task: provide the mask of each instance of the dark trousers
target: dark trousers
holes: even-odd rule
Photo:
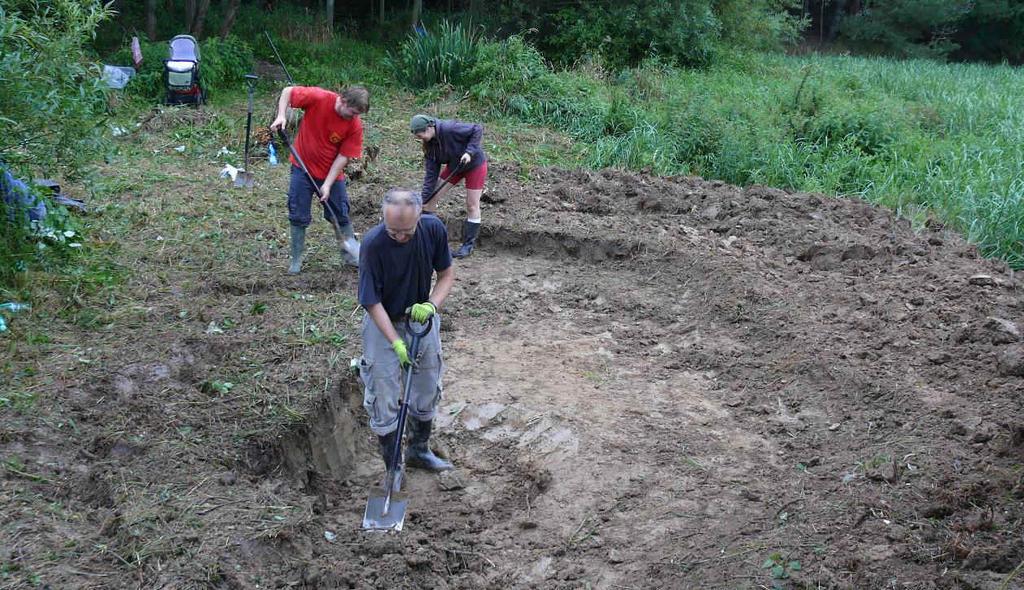
[[[312,199],[316,198],[316,192],[308,177],[299,167],[292,165],[288,194],[288,204],[289,220],[292,225],[306,228],[311,222],[311,211]],[[349,213],[349,204],[345,179],[339,179],[332,186],[328,200],[325,204],[324,219],[331,223],[331,213],[336,217],[338,225],[343,228],[350,224]],[[317,180],[318,186],[322,186],[322,180]]]

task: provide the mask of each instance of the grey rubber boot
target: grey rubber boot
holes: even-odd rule
[[[398,431],[396,430],[384,436],[378,436],[381,455],[384,461],[385,467],[387,469],[393,456],[397,442]],[[404,469],[400,458],[396,473],[392,491],[396,493],[400,491],[404,473]],[[381,482],[382,487],[386,485],[386,476]]]
[[[472,252],[479,234],[481,223],[477,222],[471,222],[467,220],[464,222],[463,237],[463,243],[453,255],[454,258],[463,258],[469,256]]]
[[[405,462],[407,466],[420,468],[436,472],[445,471],[453,469],[453,465],[433,453],[429,447],[429,439],[432,427],[432,421],[420,421],[409,417],[410,435],[409,446],[406,453]]]
[[[294,225],[290,225],[291,249],[291,262],[288,270],[289,274],[298,274],[301,270],[305,240],[306,228]]]
[[[340,247],[341,257],[346,264],[358,267],[359,259],[360,243],[355,237],[353,228],[351,224],[339,227],[334,224],[334,231]]]

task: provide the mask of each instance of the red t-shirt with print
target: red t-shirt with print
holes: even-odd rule
[[[338,115],[334,108],[339,94],[321,88],[296,86],[292,88],[290,106],[303,109],[304,113],[295,142],[295,147],[313,177],[321,181],[326,177],[335,158],[340,154],[350,158],[359,158],[362,152],[363,130],[359,115],[347,120]],[[299,165],[292,156],[290,161],[297,166]],[[345,177],[341,175],[339,180]]]

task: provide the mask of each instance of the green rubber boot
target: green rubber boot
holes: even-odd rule
[[[359,263],[359,259],[360,243],[355,237],[353,226],[349,224],[341,227],[334,226],[334,231],[340,247],[341,256],[345,264],[358,267]]]
[[[294,225],[290,225],[291,247],[291,262],[287,272],[290,274],[298,274],[301,270],[302,262],[302,258],[304,250],[306,228]]]

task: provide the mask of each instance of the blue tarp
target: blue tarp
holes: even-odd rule
[[[33,194],[26,183],[14,177],[3,163],[0,163],[0,192],[7,207],[10,222],[18,221],[25,224],[29,221],[42,222],[47,214],[45,202]],[[27,212],[27,219],[21,217]]]

